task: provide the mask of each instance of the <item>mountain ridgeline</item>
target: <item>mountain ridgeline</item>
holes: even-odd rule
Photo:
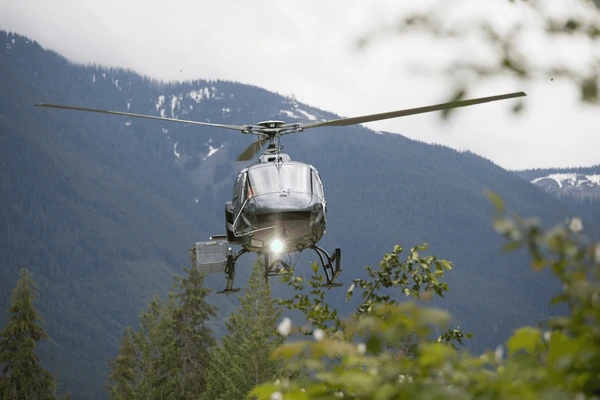
[[[53,341],[40,349],[47,368],[58,372],[60,385],[76,398],[106,398],[107,359],[115,356],[124,326],[137,326],[137,317],[154,293],[167,293],[173,276],[189,265],[188,250],[194,243],[224,232],[224,203],[230,199],[234,179],[245,164],[234,159],[254,138],[230,131],[180,124],[34,107],[37,102],[56,103],[226,124],[250,124],[270,119],[304,122],[337,116],[256,87],[224,81],[159,82],[126,70],[73,64],[27,38],[0,31],[0,290],[0,308],[6,309],[20,268],[32,270],[41,292],[39,310]],[[328,229],[320,245],[330,251],[339,246],[342,250],[342,283],[363,275],[365,265],[374,265],[397,243],[407,248],[428,242],[431,254],[454,261],[454,270],[447,274],[450,291],[445,300],[435,303],[455,315],[455,323],[475,335],[466,346],[475,351],[501,344],[515,327],[538,322],[559,311],[546,308],[558,285],[546,274],[532,272],[523,253],[502,253],[502,239],[491,229],[492,208],[482,191],[489,188],[502,196],[510,210],[525,215],[538,215],[549,225],[571,216],[569,207],[525,180],[476,155],[416,142],[395,134],[379,134],[360,126],[319,128],[282,138],[287,152],[295,159],[316,165],[323,179],[328,206]],[[236,305],[235,297],[210,295],[210,301],[219,308],[219,319],[212,325],[217,334],[224,332],[222,322]],[[330,305],[349,313],[352,305],[344,303],[345,287],[328,291]],[[305,251],[296,265],[296,273],[309,275],[314,254]],[[251,255],[238,268],[237,286],[242,285],[253,264]],[[225,285],[224,276],[210,276],[206,284],[220,291]],[[274,293],[282,297],[292,295],[274,282]],[[6,322],[6,315],[0,315],[0,327]]]
[[[543,169],[536,169],[516,171],[518,175],[534,184],[561,201],[573,214],[582,218],[586,225],[586,233],[595,237],[600,236],[600,165],[590,167]]]

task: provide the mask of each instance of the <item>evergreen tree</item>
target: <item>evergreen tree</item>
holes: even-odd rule
[[[38,298],[37,286],[31,273],[26,269],[21,269],[20,278],[15,287],[12,296],[12,303],[8,310],[9,316],[8,323],[0,333],[0,363],[2,370],[0,377],[0,398],[13,400],[20,399],[54,399],[56,384],[54,376],[40,365],[40,358],[34,353],[38,341],[49,338],[49,336],[41,325],[42,320],[33,304]]]
[[[195,268],[188,269],[184,268],[188,278],[176,277],[174,287],[170,295],[169,315],[170,330],[174,334],[169,338],[173,340],[174,352],[164,353],[166,364],[173,363],[171,371],[177,371],[177,380],[179,387],[178,399],[197,399],[206,389],[206,378],[210,357],[209,349],[214,346],[214,340],[212,330],[208,327],[207,322],[210,318],[216,316],[216,307],[208,303],[206,299],[211,290],[203,286],[204,276]]]
[[[209,361],[209,349],[215,344],[211,329],[207,325],[207,320],[216,315],[216,308],[205,301],[205,297],[210,293],[210,289],[203,287],[204,277],[196,268],[184,269],[188,277],[176,277],[167,304],[163,304],[157,295],[152,299],[147,310],[140,315],[140,323],[138,331],[128,328],[124,332],[118,356],[109,362],[111,370],[107,387],[110,399],[198,399],[206,388],[206,372]]]
[[[278,301],[272,297],[270,286],[264,279],[264,268],[258,258],[255,263],[243,296],[239,298],[240,302],[240,308],[230,316],[226,324],[229,333],[223,337],[223,343],[214,349],[212,354],[207,383],[207,388],[204,399],[209,400],[231,400],[246,399],[250,390],[259,383],[274,379],[280,372],[283,366],[280,361],[270,359],[271,352],[283,342],[284,338],[277,334],[277,324],[282,311]]]
[[[167,361],[174,358],[175,347],[169,312],[167,307],[162,303],[160,297],[154,296],[150,302],[148,308],[140,314],[140,322],[138,330],[134,331],[131,327],[126,328],[120,346],[119,353],[115,359],[108,361],[111,369],[107,386],[110,399],[118,400],[123,399],[161,399],[176,398],[177,387],[176,370],[172,362]]]
[[[130,327],[126,327],[119,350],[119,354],[115,359],[110,361],[111,372],[108,379],[115,384],[108,387],[109,393],[110,400],[117,400],[134,399],[135,387],[138,375],[138,362],[136,346],[134,341],[135,331]]]
[[[175,356],[171,355],[176,351],[174,344],[174,336],[171,328],[169,310],[161,301],[157,295],[151,301],[147,310],[140,315],[140,326],[133,339],[137,349],[139,365],[138,384],[135,398],[144,399],[162,399],[175,398],[177,383],[175,377],[174,365],[166,361]]]

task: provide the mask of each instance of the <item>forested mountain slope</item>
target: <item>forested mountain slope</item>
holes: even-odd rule
[[[223,232],[224,202],[230,200],[232,184],[238,171],[246,164],[232,161],[254,138],[231,132],[172,123],[36,108],[36,102],[58,103],[228,124],[254,123],[274,118],[299,122],[336,116],[256,87],[229,82],[200,80],[180,83],[157,82],[123,70],[73,64],[22,36],[0,31],[0,283],[0,308],[6,310],[19,269],[26,266],[33,272],[41,293],[40,311],[53,342],[41,349],[48,368],[58,371],[62,386],[77,398],[103,398],[102,384],[106,379],[106,360],[114,356],[125,325],[137,325],[137,316],[154,292],[166,293],[173,275],[189,264],[187,251],[193,243]],[[491,207],[482,192],[488,187],[502,196],[510,209],[525,215],[538,215],[550,224],[570,216],[570,211],[559,201],[519,177],[474,154],[419,143],[394,134],[379,134],[362,127],[314,129],[284,138],[285,149],[293,158],[316,165],[323,179],[328,203],[328,230],[320,245],[327,249],[342,248],[342,283],[361,275],[366,264],[375,265],[396,243],[408,247],[428,242],[431,253],[454,261],[455,269],[448,274],[450,293],[439,305],[452,313],[462,328],[477,335],[467,345],[475,350],[498,345],[514,327],[540,320],[556,312],[545,307],[557,284],[544,275],[532,272],[522,254],[503,255],[500,248],[502,242],[491,226]],[[352,305],[344,304],[345,288],[328,291],[330,304],[348,313]],[[224,319],[235,303],[234,297],[211,296]],[[296,266],[297,273],[305,273],[314,255],[305,251]],[[239,265],[248,269],[237,276],[237,286],[242,285],[253,261],[250,256]],[[206,283],[218,290],[223,288],[224,276],[211,277]],[[277,284],[274,293],[284,296],[289,293]]]

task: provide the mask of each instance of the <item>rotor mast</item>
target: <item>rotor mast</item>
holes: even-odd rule
[[[285,134],[294,133],[302,130],[299,126],[290,128],[284,121],[273,120],[269,120],[258,123],[250,129],[247,133],[255,134],[260,136],[259,143],[268,141],[268,147],[262,154],[272,154],[281,152],[282,148],[280,141],[280,137]]]

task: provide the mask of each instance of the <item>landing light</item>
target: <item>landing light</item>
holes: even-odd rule
[[[283,244],[281,240],[277,239],[276,239],[274,240],[273,240],[270,246],[272,252],[276,254],[278,254],[282,252],[283,248]]]

